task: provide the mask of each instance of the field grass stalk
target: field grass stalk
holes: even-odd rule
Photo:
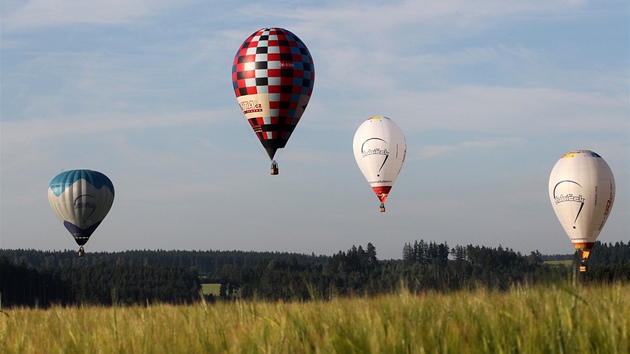
[[[395,294],[373,297],[336,298],[329,301],[287,302],[238,301],[181,305],[155,304],[144,306],[82,307],[54,307],[47,309],[13,308],[2,310],[7,314],[0,316],[0,348],[3,353],[310,353],[586,353],[629,353],[630,284],[619,284],[577,287],[570,284],[565,286],[531,287],[518,286],[504,292],[480,289],[448,293],[430,292],[415,294],[402,290]]]

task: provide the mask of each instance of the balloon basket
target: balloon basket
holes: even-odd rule
[[[276,160],[272,161],[270,169],[270,174],[273,175],[278,175],[279,171],[279,170]]]
[[[384,204],[385,203],[381,203],[380,208],[380,212],[385,212],[386,210]]]
[[[78,257],[83,257],[85,256],[85,252],[82,246],[81,246],[78,252]]]
[[[586,262],[590,254],[590,249],[581,248],[577,250],[581,260],[579,268],[580,272],[587,272],[587,267],[588,269]]]

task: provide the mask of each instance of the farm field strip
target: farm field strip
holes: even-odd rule
[[[606,286],[558,286],[516,287],[504,292],[480,290],[445,293],[432,292],[413,294],[403,290],[396,294],[372,297],[338,298],[327,301],[285,302],[242,301],[175,305],[158,304],[146,306],[110,307],[54,307],[46,309],[12,308],[0,312],[0,347],[4,353],[173,353],[177,352],[200,353],[234,352],[260,353],[413,353],[544,352],[548,353],[585,352],[630,353],[630,284],[613,284]]]

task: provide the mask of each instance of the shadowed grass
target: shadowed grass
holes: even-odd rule
[[[386,296],[292,303],[244,301],[210,304],[203,302],[188,306],[161,305],[121,307],[54,307],[47,310],[17,308],[5,310],[8,316],[0,316],[0,347],[6,353],[226,353],[539,353],[597,352],[606,353],[624,353],[630,351],[630,285],[615,284],[611,286],[514,288],[506,292],[495,292],[483,290],[454,292],[447,294],[433,292],[417,295],[404,291]]]

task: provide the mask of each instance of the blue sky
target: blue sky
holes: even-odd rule
[[[53,176],[68,169],[85,168],[104,172],[113,182],[117,192],[112,210],[87,244],[87,251],[119,251],[131,249],[244,250],[332,254],[355,245],[375,244],[380,259],[401,258],[403,245],[420,239],[453,245],[505,246],[526,254],[537,249],[544,254],[571,253],[573,249],[553,211],[547,193],[548,176],[559,157],[572,149],[592,149],[607,161],[616,177],[617,193],[612,213],[599,239],[604,242],[630,241],[629,7],[626,0],[561,0],[349,1],[178,1],[119,0],[1,1],[1,95],[0,248],[73,249],[78,247],[48,206],[46,190]],[[315,87],[308,107],[286,148],[277,154],[281,174],[270,177],[268,157],[241,113],[232,89],[231,64],[237,49],[250,34],[263,27],[283,27],[297,34],[307,45],[315,61]],[[387,115],[404,130],[408,146],[407,159],[386,203],[387,213],[379,213],[379,202],[356,165],[352,151],[353,134],[364,120],[373,115]]]

